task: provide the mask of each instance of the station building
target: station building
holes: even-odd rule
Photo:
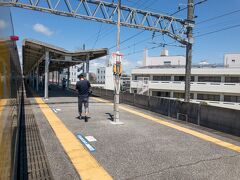
[[[186,58],[183,56],[169,56],[167,50],[163,49],[161,56],[157,57],[149,57],[146,50],[143,61],[143,66],[133,69],[131,73],[132,77],[130,91],[133,93],[164,97],[177,98],[181,99],[184,98],[185,78],[185,70]],[[224,54],[224,64],[208,64],[207,61],[203,61],[197,65],[192,65],[191,76],[191,99],[198,100],[214,101],[218,101],[240,103],[240,54]]]

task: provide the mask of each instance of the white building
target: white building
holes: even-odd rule
[[[168,66],[173,65],[177,66],[178,65],[185,65],[186,63],[185,56],[169,56],[168,54],[168,50],[164,48],[161,52],[161,56],[151,57],[148,56],[148,50],[145,49],[143,62],[143,66],[164,66],[162,65]]]
[[[225,54],[224,57],[224,64],[228,66],[229,67],[240,67],[240,54]]]
[[[96,75],[97,79],[97,83],[101,84],[104,83],[104,89],[113,90],[114,90],[114,83],[113,66],[113,60],[111,56],[106,62],[106,67],[103,67],[97,68],[97,72]],[[120,78],[121,90],[125,91],[129,91],[130,89],[130,81],[131,77],[129,75],[123,74]]]
[[[69,70],[70,70],[69,81],[70,79],[70,84],[76,84],[77,80],[78,82],[78,77],[77,77],[80,73],[78,70],[79,67],[77,65],[75,66],[71,66]]]
[[[213,101],[240,102],[240,54],[226,54],[224,60],[224,65],[221,66],[213,65],[206,63],[198,65],[192,67],[191,75],[191,99]],[[166,61],[166,56],[155,57],[154,60],[155,60],[154,65],[149,65],[149,61],[152,61],[150,57],[146,53],[144,60],[148,66],[141,67],[133,70],[132,71],[131,92],[142,94],[148,94],[152,96],[156,96],[176,98],[184,98],[185,78],[185,64],[180,59],[180,65],[176,64],[176,59],[180,56],[168,56],[168,58],[171,62],[171,67],[168,63],[164,65],[164,61]]]
[[[99,67],[98,69],[97,67],[96,78],[97,83],[101,84],[105,84],[105,77],[106,67]]]
[[[81,70],[81,65],[74,65],[76,66],[71,66],[69,69],[69,78],[70,84],[76,84],[76,83],[78,80],[78,75],[81,74],[80,68]],[[63,78],[65,78],[67,80],[68,69],[64,68],[66,69],[63,69],[63,71],[60,75],[60,78],[59,79],[61,84]]]

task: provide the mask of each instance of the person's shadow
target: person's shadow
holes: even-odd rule
[[[113,121],[114,119],[113,115],[110,113],[104,113],[109,116],[108,120]]]

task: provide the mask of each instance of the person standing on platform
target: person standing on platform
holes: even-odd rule
[[[66,79],[64,77],[62,80],[62,90],[65,90],[66,86]]]
[[[79,80],[76,84],[76,90],[78,90],[78,106],[79,116],[76,118],[81,119],[83,118],[82,113],[82,105],[84,105],[85,113],[85,118],[84,116],[85,122],[87,122],[89,117],[88,118],[89,110],[89,100],[90,88],[91,86],[89,81],[85,79],[84,75],[82,74],[81,74],[78,76]]]

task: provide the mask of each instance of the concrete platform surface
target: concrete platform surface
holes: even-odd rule
[[[113,107],[111,103],[105,102],[95,98],[90,98],[90,115],[91,117],[87,123],[83,120],[75,119],[78,115],[77,106],[77,99],[75,93],[67,93],[55,89],[50,91],[50,96],[49,100],[44,102],[52,109],[56,109],[55,114],[75,136],[80,133],[84,136],[92,136],[98,141],[90,142],[91,145],[96,148],[95,152],[90,153],[106,171],[111,175],[113,179],[176,179],[191,180],[193,179],[240,180],[240,138],[228,135],[204,128],[200,128],[194,125],[168,119],[157,114],[144,110],[126,105],[122,105],[122,107],[156,118],[174,125],[198,132],[209,137],[220,139],[223,142],[235,144],[235,150],[220,146],[216,143],[208,141],[178,130],[150,120],[141,116],[122,109],[120,111],[120,118],[124,125],[114,125],[110,123],[113,112]],[[53,174],[56,179],[79,179],[78,174],[58,140],[54,135],[54,133],[33,97],[29,97],[37,120],[52,170]]]

